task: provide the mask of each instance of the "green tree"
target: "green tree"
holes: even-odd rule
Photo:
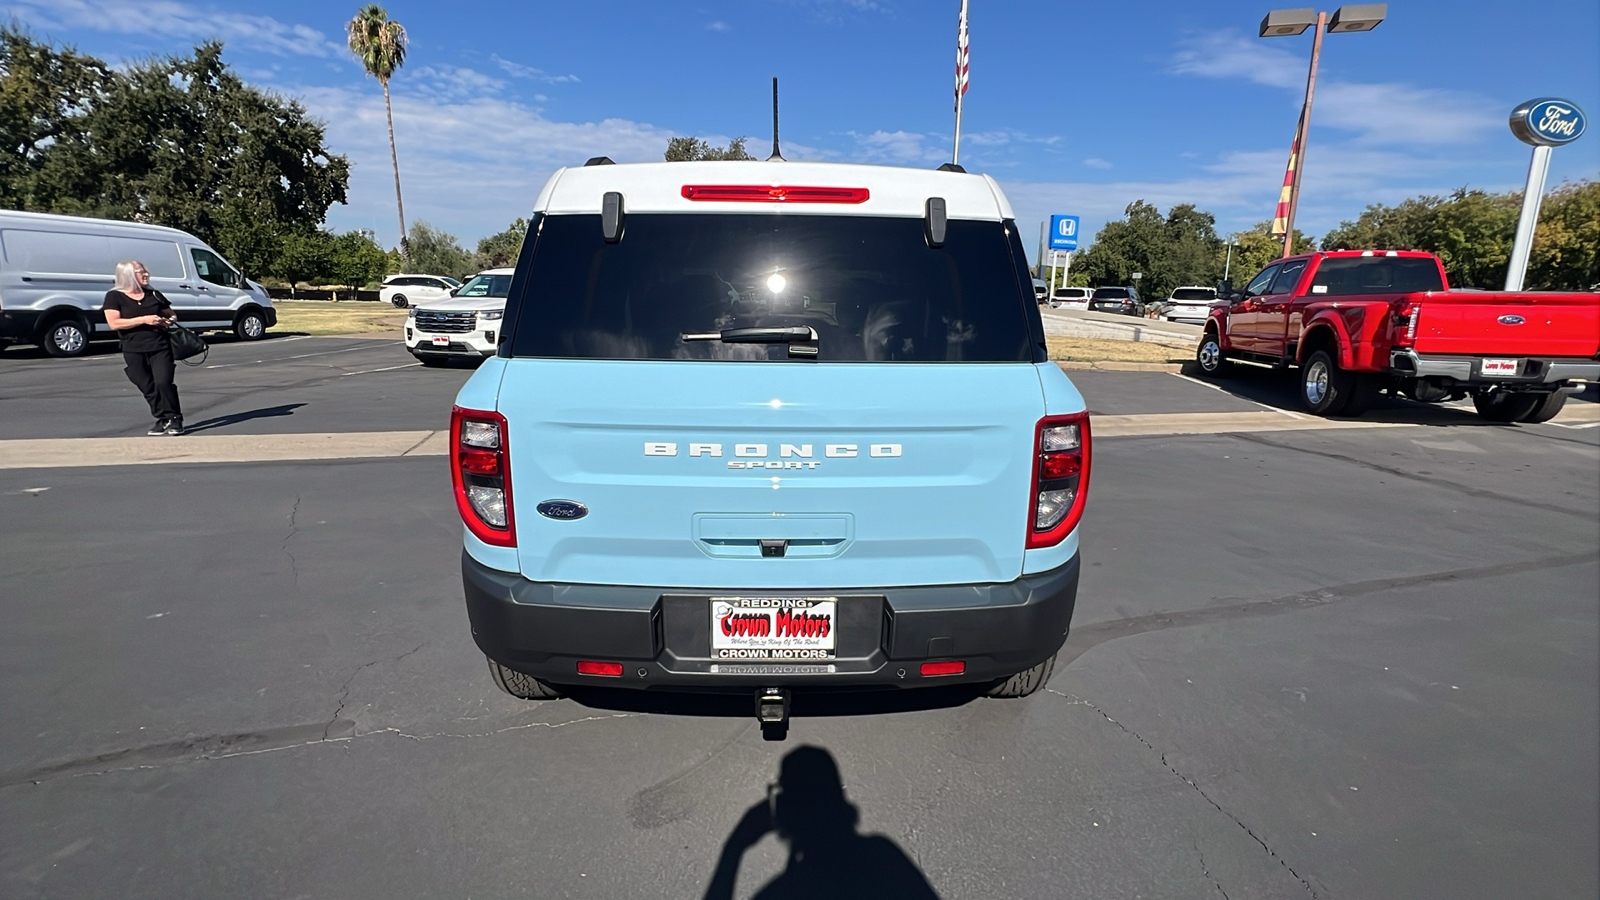
[[[1545,196],[1531,251],[1531,258],[1524,286],[1531,290],[1600,290],[1600,182],[1583,180],[1575,183],[1564,182]]]
[[[383,277],[387,261],[385,252],[365,234],[351,231],[333,237],[331,242],[329,272],[331,283],[347,286],[355,290],[378,281]]]
[[[1463,188],[1446,197],[1426,196],[1406,200],[1396,206],[1373,205],[1366,208],[1354,222],[1346,221],[1326,235],[1321,243],[1324,249],[1426,250],[1440,256],[1453,286],[1497,289],[1503,286],[1520,206],[1519,194],[1496,194]]]
[[[317,228],[332,203],[345,201],[348,161],[324,148],[324,128],[298,103],[247,86],[222,63],[220,43],[197,46],[192,56],[159,58],[107,73],[94,92],[80,92],[81,102],[49,113],[64,120],[40,126],[54,137],[35,146],[22,208],[157,223],[187,230],[212,244],[251,274],[264,273],[285,234]],[[15,49],[23,39],[13,33],[8,42]]]
[[[50,147],[82,128],[82,113],[101,98],[112,73],[104,62],[66,47],[59,49],[33,41],[16,24],[0,25],[0,206],[15,209],[38,209],[38,175]]]
[[[528,221],[519,217],[505,231],[481,239],[477,246],[475,265],[481,269],[510,266],[515,264],[528,228]]]
[[[665,161],[740,160],[750,160],[755,159],[746,150],[747,137],[739,137],[732,140],[726,148],[715,147],[696,137],[670,137],[664,156]]]
[[[408,239],[410,250],[407,258],[409,266],[418,274],[444,275],[460,279],[475,274],[472,255],[462,248],[455,236],[434,228],[424,221],[418,220],[413,223]]]
[[[1140,199],[1126,207],[1124,219],[1108,222],[1098,233],[1092,245],[1074,259],[1071,281],[1095,285],[1132,285],[1134,272],[1142,275],[1136,284],[1142,296],[1148,299],[1166,298],[1174,287],[1193,284],[1210,285],[1216,282],[1222,270],[1222,241],[1216,236],[1214,216],[1189,204],[1177,204],[1164,217],[1156,207]]]
[[[376,4],[366,4],[347,25],[349,49],[360,61],[367,74],[378,79],[383,89],[392,162],[395,178],[396,196],[401,238],[400,247],[403,257],[408,253],[407,236],[393,123],[389,83],[395,71],[403,65],[408,42],[406,31],[399,23],[389,18],[386,10]]]
[[[1219,274],[1226,268],[1229,282],[1241,288],[1258,272],[1283,256],[1283,236],[1271,234],[1271,220],[1257,223],[1252,229],[1234,234],[1232,241],[1231,259],[1227,258],[1228,250],[1226,245],[1218,250],[1217,270]],[[1295,254],[1307,253],[1317,249],[1314,239],[1303,234],[1296,228],[1292,249]]]
[[[273,265],[273,272],[288,282],[292,290],[302,283],[310,285],[323,284],[332,279],[334,272],[334,236],[317,228],[284,235],[280,240],[278,253]]]

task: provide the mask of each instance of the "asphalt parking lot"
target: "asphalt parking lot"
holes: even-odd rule
[[[787,754],[810,745],[832,754],[862,833],[886,836],[942,897],[1595,897],[1600,882],[1600,405],[1580,398],[1553,424],[1491,427],[1466,411],[1385,399],[1359,427],[1306,420],[1293,406],[1294,382],[1266,371],[1214,383],[1166,372],[1070,372],[1100,420],[1075,627],[1046,693],[1008,702],[955,693],[846,700],[798,697],[787,742],[764,742],[747,703],[597,693],[543,703],[520,703],[496,690],[468,633],[459,580],[460,529],[439,455],[160,463],[189,441],[374,432],[424,434],[445,428],[451,399],[470,369],[421,369],[393,340],[277,337],[250,345],[219,341],[204,366],[178,372],[192,438],[143,437],[145,410],[109,348],[82,360],[49,360],[14,347],[0,354],[0,610],[0,895],[8,897],[701,897],[744,811],[764,799]],[[769,834],[741,859],[736,896],[749,896],[784,865],[784,846]],[[852,897],[861,875],[844,861],[820,892]]]

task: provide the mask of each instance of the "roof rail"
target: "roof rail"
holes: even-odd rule
[[[584,164],[584,167],[604,165],[615,165],[614,161],[606,156],[597,156],[588,159]]]

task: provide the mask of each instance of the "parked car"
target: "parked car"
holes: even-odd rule
[[[1365,411],[1383,388],[1426,403],[1471,398],[1480,416],[1492,422],[1544,422],[1562,410],[1569,387],[1600,381],[1600,294],[1450,290],[1444,268],[1435,256],[1421,251],[1322,251],[1288,258],[1269,264],[1224,306],[1213,310],[1197,349],[1196,362],[1206,374],[1223,374],[1232,362],[1300,366],[1302,403],[1313,414],[1355,416]]]
[[[512,268],[497,268],[479,273],[445,299],[410,308],[404,331],[404,342],[408,350],[426,366],[442,366],[451,358],[481,359],[494,356],[503,337],[501,325],[513,272]]]
[[[1160,311],[1162,317],[1169,321],[1196,324],[1202,324],[1208,319],[1212,305],[1217,302],[1217,293],[1214,288],[1199,286],[1176,287],[1164,303],[1164,308]]]
[[[1047,288],[1044,282],[1038,279],[1033,279],[1032,283],[1036,301],[1040,304],[1044,304],[1046,301]]]
[[[1088,287],[1069,287],[1056,288],[1049,304],[1050,308],[1088,310],[1092,292]]]
[[[968,682],[999,696],[1025,696],[1044,686],[1069,627],[1079,576],[1078,534],[1091,468],[1089,420],[1083,398],[1045,352],[1038,306],[1027,297],[1026,260],[1011,207],[993,178],[959,172],[798,162],[703,162],[590,165],[556,171],[539,195],[507,305],[505,344],[460,389],[450,431],[455,503],[464,522],[463,582],[472,633],[499,688],[525,699],[556,697],[567,685],[736,692],[755,697],[764,724],[784,718],[790,689],[909,688]]]
[[[454,290],[460,287],[461,283],[455,279],[443,276],[404,274],[398,274],[385,277],[379,292],[381,301],[390,303],[399,309],[449,298]]]
[[[116,263],[137,259],[150,271],[150,285],[168,298],[180,323],[196,331],[230,330],[241,340],[258,340],[278,319],[264,287],[247,279],[212,248],[185,231],[159,226],[93,218],[0,210],[0,342],[36,343],[52,356],[71,357],[86,354],[91,340],[114,340],[117,334],[106,325],[101,307],[113,283]]]
[[[1087,308],[1092,311],[1116,313],[1133,316],[1144,316],[1144,307],[1135,288],[1125,286],[1095,287]]]

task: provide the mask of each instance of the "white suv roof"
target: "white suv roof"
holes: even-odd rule
[[[599,214],[604,193],[616,191],[623,195],[623,213],[764,213],[922,217],[929,197],[943,197],[949,218],[990,221],[1015,218],[1011,207],[996,183],[989,176],[923,169],[847,164],[764,161],[712,161],[598,165],[558,169],[547,182],[534,205],[535,212],[558,214]],[[689,200],[682,195],[688,185],[730,185],[850,188],[865,188],[870,196],[862,202],[754,202]]]

